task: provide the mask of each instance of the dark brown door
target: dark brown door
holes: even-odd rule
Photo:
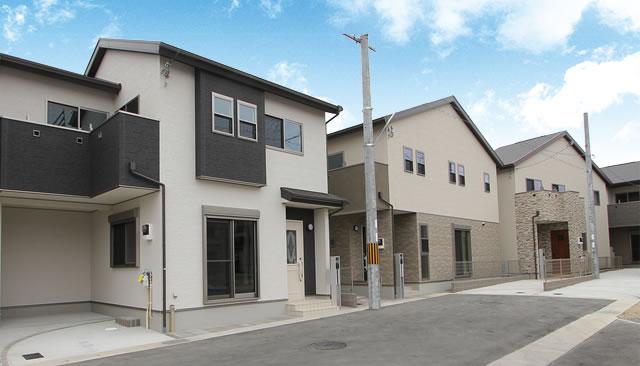
[[[640,235],[638,234],[633,234],[631,235],[632,255],[632,261],[635,262],[640,262]]]
[[[570,258],[569,244],[568,235],[568,230],[556,230],[550,232],[551,239],[552,259],[561,259]]]

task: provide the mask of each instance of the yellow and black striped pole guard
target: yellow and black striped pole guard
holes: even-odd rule
[[[369,243],[368,246],[368,251],[367,260],[368,264],[379,264],[379,259],[380,261],[379,254],[379,248],[378,243]]]

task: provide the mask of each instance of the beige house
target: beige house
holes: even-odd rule
[[[499,243],[499,219],[496,166],[500,164],[499,159],[457,100],[452,96],[395,113],[392,123],[384,128],[391,115],[374,120],[376,175],[378,195],[378,224],[383,297],[393,297],[393,253],[403,253],[405,257],[405,281],[415,292],[448,289],[451,280],[458,276],[470,276],[472,262],[497,263],[501,257]],[[362,127],[358,125],[327,135],[329,192],[348,199],[349,203],[343,210],[333,214],[330,220],[331,254],[341,256],[343,289],[353,287],[356,292],[365,293],[367,277],[364,252],[365,234]]]
[[[537,259],[535,253],[542,248],[546,259],[562,259],[585,260],[589,253],[588,247],[587,206],[585,198],[587,193],[586,168],[583,151],[568,132],[564,131],[519,142],[496,149],[503,164],[498,173],[498,186],[500,210],[499,239],[504,260],[518,260],[521,270],[531,273],[537,272]],[[608,179],[594,163],[594,197],[596,212],[596,233],[598,253],[602,263],[609,263],[610,256],[607,208],[606,204]]]
[[[610,180],[609,193],[607,210],[608,211],[610,243],[614,254],[621,257],[623,265],[640,264],[640,161],[632,162],[605,167],[602,169]]]

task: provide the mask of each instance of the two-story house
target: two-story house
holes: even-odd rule
[[[380,267],[383,297],[393,297],[393,253],[403,253],[405,266],[405,282],[417,292],[448,290],[453,278],[471,275],[471,262],[494,264],[500,262],[498,197],[497,188],[497,167],[501,162],[455,97],[448,97],[395,113],[389,124],[390,115],[374,120],[376,183],[378,193],[377,216],[380,249]],[[365,231],[362,130],[361,124],[328,134],[328,161],[329,191],[348,200],[349,204],[341,211],[331,216],[331,254],[341,256],[343,289],[352,287],[356,293],[366,294]]]
[[[621,257],[623,265],[640,264],[640,161],[632,162],[605,167],[601,168],[611,182],[609,186],[608,207],[608,215],[610,243],[615,255]]]
[[[545,258],[550,259],[569,259],[577,266],[577,260],[586,260],[590,254],[588,220],[588,208],[585,199],[587,191],[586,165],[582,149],[567,131],[556,133],[522,141],[495,149],[503,164],[499,170],[497,179],[500,205],[500,239],[502,256],[506,260],[517,260],[523,272],[538,273],[537,254],[539,249],[543,249]],[[608,179],[594,163],[593,169],[594,200],[596,211],[596,233],[598,255],[603,263],[608,263],[610,257],[607,209],[606,204]]]
[[[217,326],[282,315],[288,302],[302,302],[308,295],[329,295],[329,211],[343,206],[343,200],[327,193],[325,113],[338,114],[342,108],[161,42],[100,39],[84,74],[78,74],[6,55],[0,55],[0,130],[1,296],[2,316],[61,310],[90,310],[109,314],[143,316],[150,293],[154,328],[166,325],[166,310],[175,307],[177,328]],[[144,285],[151,279],[151,292],[138,282],[140,274],[152,273],[141,278]]]

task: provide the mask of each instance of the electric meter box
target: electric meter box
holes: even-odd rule
[[[152,229],[152,225],[150,224],[143,224],[141,230],[143,239],[149,241],[153,239]]]

